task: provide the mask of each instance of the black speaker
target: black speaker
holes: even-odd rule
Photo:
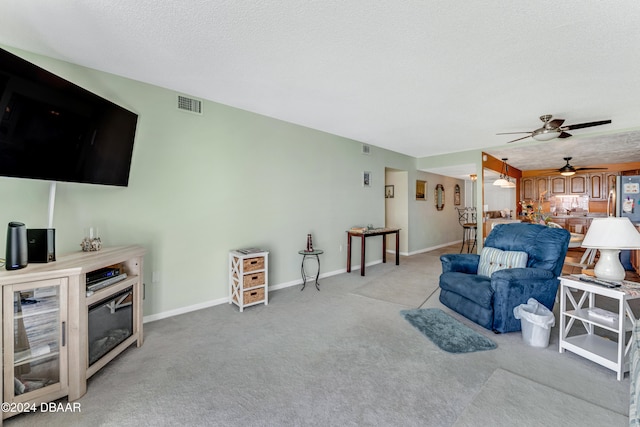
[[[7,232],[5,269],[10,270],[15,270],[23,268],[27,266],[28,262],[27,235],[25,224],[18,222],[9,222]]]
[[[55,261],[55,229],[28,229],[27,232],[28,256],[28,263],[46,263],[51,261]]]

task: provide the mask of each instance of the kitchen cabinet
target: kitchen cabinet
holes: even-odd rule
[[[552,222],[556,223],[557,224],[563,228],[567,229],[567,218],[556,217],[552,217]]]
[[[566,180],[564,176],[556,176],[550,178],[550,192],[552,196],[559,195],[566,195]]]
[[[589,188],[589,195],[591,200],[602,200],[606,198],[604,195],[603,174],[591,174],[588,176]]]
[[[544,198],[546,200],[554,196],[577,196],[588,195],[590,200],[599,201],[606,201],[611,189],[615,190],[616,182],[616,177],[621,173],[617,172],[596,172],[598,173],[581,174],[568,177],[558,175],[548,177],[538,176],[526,177],[521,179],[521,196],[523,200],[538,200],[541,194],[547,191]]]
[[[553,216],[551,221],[557,224],[569,231],[575,233],[582,234],[586,234],[593,219],[592,217],[576,216],[568,216]]]
[[[549,181],[547,177],[531,177],[527,178],[521,178],[521,198],[524,200],[531,200],[536,201],[540,199],[541,195],[547,201],[549,197]]]
[[[538,200],[541,198],[545,199],[543,200],[548,200],[549,196],[548,192],[549,182],[548,178],[546,177],[537,177],[535,181],[536,190],[535,199]]]
[[[526,178],[521,178],[521,196],[522,200],[534,200],[538,197],[535,193],[535,179],[530,177]]]
[[[587,177],[584,175],[576,175],[569,177],[569,190],[571,195],[583,195],[587,194]]]
[[[592,218],[588,217],[572,217],[568,219],[566,229],[571,232],[586,235],[588,229],[591,223]]]

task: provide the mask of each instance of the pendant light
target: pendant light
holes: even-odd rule
[[[500,178],[493,183],[494,186],[498,186],[502,187],[509,184],[509,181],[506,179],[508,176],[506,172],[508,166],[506,164],[507,158],[503,158],[502,161],[503,161],[502,168],[500,176]]]

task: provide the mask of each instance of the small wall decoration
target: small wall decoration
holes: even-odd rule
[[[442,184],[437,184],[435,188],[434,200],[436,208],[439,211],[443,210],[444,206],[444,202],[445,194],[444,188]]]
[[[416,183],[416,200],[424,201],[428,200],[426,198],[426,191],[427,181],[417,180]]]
[[[392,185],[385,185],[385,198],[394,198],[394,186]]]
[[[363,187],[371,187],[371,172],[369,171],[365,171],[363,172],[362,181]]]
[[[456,205],[456,206],[461,204],[461,199],[460,201],[461,195],[460,185],[456,184],[454,190],[454,205]]]

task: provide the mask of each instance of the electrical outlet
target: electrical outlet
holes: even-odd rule
[[[343,250],[343,246],[341,243],[339,246],[339,251],[342,252]]]

